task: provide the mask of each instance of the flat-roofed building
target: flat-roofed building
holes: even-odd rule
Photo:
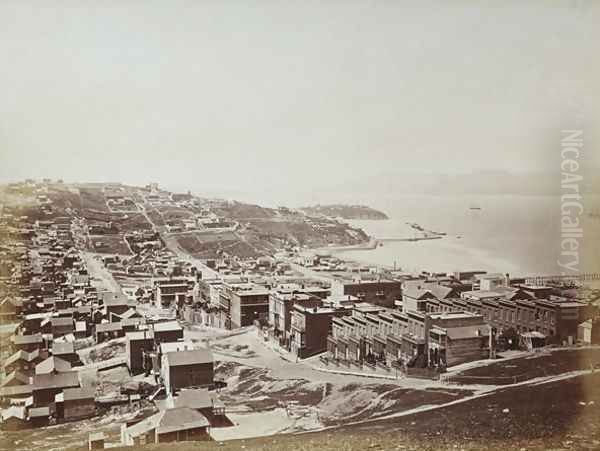
[[[287,284],[280,285],[269,294],[269,323],[270,327],[269,334],[272,339],[285,348],[289,349],[291,334],[291,322],[292,310],[294,305],[301,305],[307,307],[318,307],[323,305],[323,299],[309,292],[305,292],[300,284]]]
[[[162,355],[161,374],[167,394],[175,394],[179,389],[192,387],[196,388],[209,387],[213,386],[214,382],[214,359],[211,351],[207,349],[195,349],[171,352],[168,352]]]
[[[150,369],[151,367],[151,361],[145,361],[145,355],[155,349],[154,335],[151,330],[142,330],[126,333],[126,348],[127,364],[130,374],[135,375]]]
[[[336,317],[346,316],[352,314],[349,309],[342,307],[337,308],[333,307],[306,307],[299,305],[293,305],[291,321],[291,339],[290,350],[300,358],[305,358],[327,350],[327,338],[330,334],[332,329],[332,319]]]
[[[179,323],[175,321],[169,321],[153,323],[150,327],[154,334],[154,340],[158,343],[168,342],[172,342],[177,341],[183,339],[183,329]]]
[[[227,320],[224,328],[234,329],[251,325],[256,321],[268,322],[269,304],[269,290],[262,286],[251,283],[226,283],[221,287],[220,296],[220,307],[227,313]]]
[[[72,371],[55,374],[49,374],[35,375],[33,378],[33,385],[32,389],[33,399],[33,405],[36,407],[45,407],[54,402],[56,394],[61,393],[64,389],[71,388],[76,388],[80,387],[79,377],[77,371]]]
[[[94,416],[96,414],[95,395],[95,389],[91,387],[86,387],[82,388],[68,388],[55,395],[55,405],[57,418],[68,420],[77,420]]]

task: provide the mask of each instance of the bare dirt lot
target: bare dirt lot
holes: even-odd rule
[[[227,388],[221,392],[222,399],[229,408],[239,411],[256,413],[281,408],[300,410],[317,418],[321,426],[339,425],[349,421],[358,421],[375,418],[425,405],[436,405],[452,401],[471,394],[468,390],[413,389],[400,387],[396,384],[384,383],[366,378],[361,382],[338,383],[298,378],[282,379],[274,377],[268,369],[250,367],[234,362],[221,362],[217,367],[217,374],[227,382]]]

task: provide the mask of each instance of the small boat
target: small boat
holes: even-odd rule
[[[457,235],[456,237],[457,239],[461,239],[463,237],[461,235]]]
[[[481,207],[479,206],[473,205],[468,208],[471,210],[481,210]]]

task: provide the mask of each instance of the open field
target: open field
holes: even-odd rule
[[[259,238],[267,240],[284,240],[292,242],[302,246],[315,247],[320,247],[332,244],[341,246],[357,244],[368,240],[368,236],[361,231],[348,229],[348,227],[337,223],[311,224],[303,220],[293,221],[271,220],[248,220],[247,231],[258,235]]]
[[[112,221],[119,231],[124,233],[128,232],[141,231],[147,231],[152,230],[152,224],[150,224],[144,215],[140,213],[128,213],[126,214],[121,213],[114,215]]]
[[[241,257],[254,257],[260,255],[252,246],[245,242],[234,233],[230,232],[216,233],[209,233],[194,232],[190,233],[182,234],[176,236],[177,244],[187,253],[197,258],[214,258],[221,250],[231,255],[237,255]]]
[[[586,348],[582,349],[556,349],[549,351],[545,351],[529,356],[506,360],[500,360],[485,366],[476,367],[459,372],[449,377],[450,381],[454,383],[471,384],[489,384],[500,385],[511,384],[541,377],[557,375],[573,371],[589,369],[594,366],[600,369],[600,348]]]
[[[189,209],[184,208],[180,207],[170,206],[162,206],[158,208],[159,212],[162,217],[166,222],[170,222],[189,218],[193,216],[193,212]]]
[[[123,235],[115,234],[110,235],[90,235],[89,238],[91,242],[90,251],[95,253],[104,254],[109,254],[130,255],[131,253],[129,247],[125,241]]]
[[[233,202],[213,209],[219,216],[223,216],[229,218],[242,220],[256,218],[271,218],[277,215],[274,210],[256,205],[237,202]]]
[[[110,212],[109,211],[104,194],[101,188],[86,188],[80,187],[79,192],[81,204],[81,208],[86,209],[106,212]]]
[[[427,443],[437,443],[448,447],[453,442],[463,448],[478,449],[468,446],[469,442],[480,443],[504,443],[498,449],[520,448],[533,449],[600,449],[600,372],[592,374],[540,384],[527,385],[499,390],[487,395],[465,402],[396,419],[388,419],[344,428],[340,431],[349,434],[372,433],[376,431],[388,433],[393,430],[395,434],[404,434]]]

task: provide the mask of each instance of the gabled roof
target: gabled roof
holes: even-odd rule
[[[23,301],[20,299],[12,297],[7,297],[0,301],[0,308],[9,306],[13,311],[16,307],[20,307],[23,305]]]
[[[11,418],[16,418],[25,421],[26,419],[26,406],[12,406],[8,408],[1,410],[1,416],[3,423]]]
[[[182,430],[190,429],[209,426],[209,422],[205,416],[195,410],[184,407],[182,408],[169,409],[162,412],[162,416],[158,424],[158,433],[160,434]]]
[[[23,350],[19,350],[13,354],[3,362],[2,369],[20,360],[22,360],[29,363],[36,359],[39,355],[39,348],[29,353]]]
[[[35,369],[35,375],[54,373],[52,372],[64,372],[71,371],[71,363],[55,356],[51,356],[46,359],[38,364]]]
[[[409,285],[403,290],[402,294],[413,299],[420,300],[430,298],[435,296],[427,289],[420,288],[417,286]]]
[[[138,311],[132,308],[129,308],[129,309],[119,316],[124,319],[126,319],[136,317],[141,317],[141,316]]]
[[[449,297],[455,293],[455,289],[450,287],[449,287],[442,285],[436,284],[429,287],[429,291],[438,299],[445,299]]]
[[[150,431],[155,430],[160,434],[209,426],[209,423],[205,416],[193,409],[184,407],[164,410],[157,413],[128,428],[126,433],[132,437],[137,437]]]
[[[30,383],[30,378],[26,375],[18,371],[14,371],[6,376],[0,383],[0,387],[20,385],[26,385]]]

